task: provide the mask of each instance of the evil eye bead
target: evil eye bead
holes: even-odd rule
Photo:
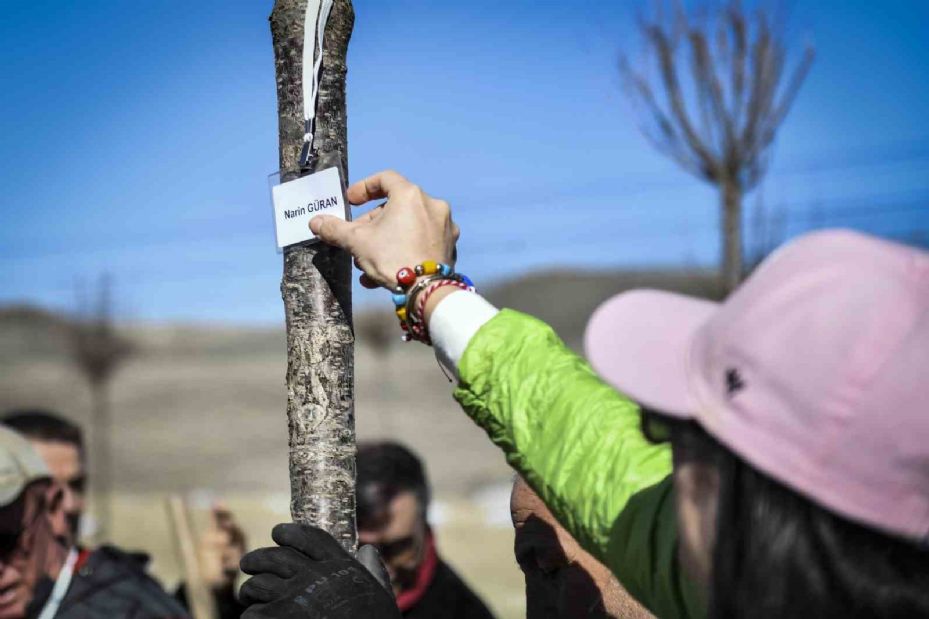
[[[410,286],[414,283],[416,279],[416,275],[414,271],[410,268],[404,267],[399,270],[396,275],[398,283],[405,288]]]

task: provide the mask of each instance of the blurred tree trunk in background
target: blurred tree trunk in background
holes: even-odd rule
[[[354,343],[351,321],[351,260],[349,254],[322,244],[284,248],[284,274],[281,285],[287,325],[288,368],[286,376],[290,449],[291,510],[294,521],[313,524],[330,532],[347,550],[354,550],[356,534],[355,515]],[[276,0],[270,19],[275,59],[279,123],[279,150],[281,183],[303,176],[299,160],[304,136],[302,65],[306,0]],[[345,97],[346,53],[355,18],[350,0],[334,0],[326,29],[315,125],[312,162],[334,156],[341,160],[344,182],[347,177],[347,139]]]
[[[734,180],[724,180],[719,183],[719,191],[721,203],[720,210],[722,221],[721,227],[722,249],[721,276],[724,293],[730,293],[740,282],[744,271],[743,221],[743,192],[741,184]]]
[[[79,312],[70,324],[70,341],[74,363],[87,382],[91,398],[91,415],[89,448],[87,452],[90,462],[90,481],[96,512],[97,528],[93,535],[97,541],[104,541],[110,533],[112,496],[113,460],[112,455],[113,429],[110,390],[111,381],[117,369],[122,365],[133,350],[132,343],[117,333],[113,321],[112,301],[109,278],[101,277],[94,306],[90,308],[84,299],[79,299]]]
[[[90,433],[88,449],[90,469],[90,482],[96,515],[97,525],[93,531],[93,538],[99,542],[110,539],[112,517],[113,461],[112,454],[113,428],[108,381],[90,382],[91,400],[91,416]]]
[[[720,278],[725,294],[734,289],[744,276],[742,236],[742,200],[764,176],[769,159],[769,149],[815,58],[812,46],[807,46],[792,72],[787,71],[788,51],[774,3],[761,3],[749,12],[736,0],[723,7],[707,3],[702,14],[690,14],[678,0],[654,0],[652,14],[638,21],[645,44],[645,56],[634,63],[627,55],[622,58],[621,69],[634,103],[643,112],[643,131],[656,148],[691,173],[717,187],[720,203]]]

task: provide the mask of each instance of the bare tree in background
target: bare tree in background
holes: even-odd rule
[[[809,45],[792,71],[788,70],[788,52],[783,33],[770,7],[761,6],[748,13],[737,0],[704,20],[687,13],[679,1],[654,3],[653,15],[640,19],[640,29],[645,42],[646,59],[635,66],[626,55],[620,65],[632,99],[642,111],[644,133],[657,149],[694,175],[718,187],[721,213],[721,280],[726,292],[737,286],[743,274],[742,255],[742,204],[744,195],[755,187],[766,171],[769,149],[807,74],[815,54]]]
[[[351,320],[351,258],[346,252],[321,244],[292,246],[284,249],[284,272],[281,286],[287,325],[288,366],[286,375],[290,454],[291,510],[295,522],[311,523],[328,531],[348,550],[354,550],[356,536],[355,513],[354,341]],[[304,133],[302,73],[306,0],[276,0],[270,18],[275,61],[279,124],[279,157],[282,183],[304,175],[299,162]],[[346,53],[355,18],[351,0],[335,0],[326,27],[311,161],[339,161],[347,176],[347,139],[345,97]]]
[[[110,388],[113,377],[132,352],[133,348],[129,340],[117,333],[114,323],[110,280],[105,276],[100,279],[94,300],[89,302],[84,298],[79,298],[79,311],[69,326],[69,336],[74,363],[87,382],[91,397],[91,421],[90,478],[97,510],[98,528],[96,534],[98,539],[106,539],[111,521],[112,483],[113,464],[112,459],[112,414],[110,396]]]

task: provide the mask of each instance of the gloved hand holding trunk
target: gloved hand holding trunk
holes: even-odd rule
[[[348,554],[326,531],[310,526],[289,523],[277,525],[272,532],[272,539],[280,546],[259,549],[246,554],[241,563],[242,570],[252,576],[241,588],[240,599],[249,606],[243,619],[347,619],[359,617],[374,619],[399,619],[400,615],[392,595],[388,576],[375,550],[368,546],[360,548],[357,559]]]

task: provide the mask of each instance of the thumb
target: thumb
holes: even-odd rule
[[[393,598],[393,590],[387,570],[383,563],[379,554],[375,547],[371,545],[364,545],[356,552],[356,558],[389,593]]]
[[[309,225],[311,231],[320,239],[328,244],[334,245],[344,249],[348,249],[349,234],[353,227],[353,223],[331,215],[318,215],[310,220]]]

